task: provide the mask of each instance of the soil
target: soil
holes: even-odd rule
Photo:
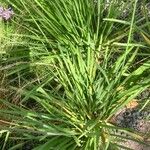
[[[115,124],[120,127],[132,129],[132,130],[136,131],[141,134],[143,139],[142,142],[147,143],[145,144],[141,144],[137,142],[131,140],[127,140],[118,144],[126,147],[130,149],[137,150],[150,150],[150,136],[149,138],[150,132],[150,119],[149,121],[150,115],[150,111],[149,109],[144,111],[139,111],[139,108],[137,106],[134,108],[126,108],[119,112],[115,117]],[[137,98],[141,101],[146,100],[150,98],[150,89],[146,89],[148,90],[143,91]],[[122,148],[119,150],[123,150]]]

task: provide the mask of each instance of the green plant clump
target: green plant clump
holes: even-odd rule
[[[0,124],[1,144],[0,148],[3,150],[7,149],[11,150],[18,149],[25,149],[28,144],[28,149],[39,150],[115,150],[126,147],[119,143],[128,139],[142,143],[143,135],[127,128],[122,128],[118,127],[110,121],[113,116],[139,95],[141,92],[150,87],[150,52],[150,36],[149,38],[150,28],[149,13],[146,6],[148,2],[144,0],[140,3],[136,0],[111,0],[107,1],[103,0],[4,0],[5,5],[11,4],[15,15],[9,20],[0,20],[6,34],[2,37],[8,42],[0,41],[6,46],[4,50],[0,49],[0,54],[6,52],[1,61],[0,70],[5,71],[7,79],[9,80],[8,88],[15,93],[15,100],[9,97],[4,100],[1,97],[0,104],[4,106],[0,111]],[[114,130],[119,130],[124,132],[130,136],[116,135]],[[150,104],[145,102],[144,107]]]

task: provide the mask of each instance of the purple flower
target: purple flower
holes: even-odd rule
[[[11,11],[8,7],[8,9],[4,10],[2,14],[2,17],[6,20],[10,19],[14,13],[12,9]]]
[[[4,9],[1,5],[0,8],[0,17],[1,17],[5,20],[7,20],[11,18],[14,13],[12,9],[13,8]]]

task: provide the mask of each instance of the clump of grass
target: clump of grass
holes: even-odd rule
[[[136,97],[140,92],[149,87],[150,83],[149,75],[150,61],[146,59],[138,66],[130,67],[135,61],[140,50],[149,47],[142,43],[137,43],[133,36],[136,31],[142,31],[141,26],[137,27],[136,10],[137,0],[129,4],[134,7],[130,11],[130,15],[123,20],[119,19],[124,8],[119,7],[119,1],[112,1],[108,6],[104,1],[100,0],[96,2],[91,0],[51,0],[49,1],[45,0],[41,1],[37,0],[32,1],[10,0],[11,3],[19,16],[24,16],[23,23],[19,24],[21,29],[17,34],[10,34],[16,37],[21,37],[21,40],[13,45],[13,49],[19,51],[25,50],[28,53],[24,53],[19,56],[15,53],[7,60],[15,64],[13,68],[10,68],[8,75],[19,75],[20,80],[26,83],[29,78],[25,75],[37,75],[37,79],[33,79],[28,86],[21,87],[18,91],[22,94],[22,98],[17,106],[6,101],[0,101],[9,107],[0,111],[0,113],[5,113],[5,118],[9,118],[10,127],[5,126],[1,127],[3,130],[7,129],[16,136],[20,137],[26,141],[34,140],[44,142],[34,150],[42,149],[46,150],[53,149],[59,149],[63,150],[70,149],[83,149],[88,150],[107,149],[123,147],[116,142],[128,138],[125,136],[121,136],[121,139],[116,138],[117,135],[112,134],[113,128],[127,133],[136,141],[142,141],[142,137],[129,129],[123,129],[113,125],[110,121],[111,117]],[[30,109],[26,104],[30,102],[34,100],[37,105],[34,109]],[[13,19],[12,23],[18,24],[18,20]],[[15,85],[10,87],[14,90],[18,90]],[[24,62],[24,63],[17,65],[18,62]],[[124,7],[129,5],[124,3]]]

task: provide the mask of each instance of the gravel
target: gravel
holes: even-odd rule
[[[145,118],[148,118],[150,116],[150,112],[146,111],[141,111],[140,113],[138,109],[125,109],[119,113],[116,117],[115,119],[116,121],[116,125],[120,127],[132,129],[135,131],[137,131],[143,135],[144,135],[143,140],[144,138],[143,142],[150,144],[150,143],[148,140],[147,142],[148,135],[150,132],[150,122]],[[118,143],[121,145],[129,148],[135,150],[150,150],[150,146],[147,146],[131,140],[127,140],[124,142]],[[122,148],[119,150],[123,150]]]

